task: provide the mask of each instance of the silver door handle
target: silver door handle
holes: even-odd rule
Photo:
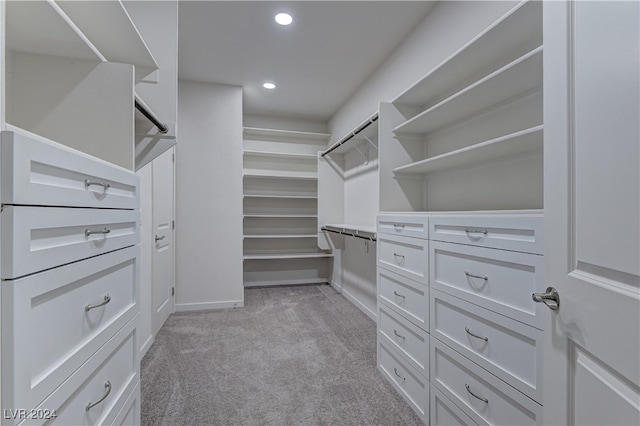
[[[105,295],[102,302],[98,304],[92,305],[89,304],[85,306],[85,312],[88,312],[93,309],[96,308],[103,306],[107,304],[111,301],[111,298],[109,294],[105,294]]]
[[[108,380],[105,384],[105,394],[98,400],[94,402],[90,402],[85,406],[86,411],[88,411],[93,407],[99,404],[105,400],[107,398],[111,391],[111,384]]]
[[[84,234],[85,232],[85,237],[89,237],[90,235],[97,234],[108,234],[112,231],[108,228],[106,227],[102,230],[98,231],[94,231],[89,229],[85,229]]]
[[[160,237],[156,235],[155,237],[155,241],[157,244],[157,242],[162,240],[165,239],[165,236],[160,236]]]
[[[109,188],[110,188],[110,184],[105,182],[99,182],[91,181],[87,179],[87,180],[84,181],[85,187],[85,188],[89,189],[88,188],[93,185],[101,186],[103,187],[105,191]]]
[[[543,303],[548,306],[552,310],[558,310],[560,303],[560,299],[558,291],[552,287],[547,287],[545,293],[533,293],[532,298],[535,302],[539,303]]]
[[[489,403],[488,399],[486,398],[481,397],[472,392],[469,385],[465,383],[465,387],[469,394],[470,394],[474,397],[486,403]]]

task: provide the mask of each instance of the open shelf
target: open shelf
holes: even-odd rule
[[[452,124],[470,116],[517,97],[534,89],[542,87],[542,46],[533,50],[489,75],[405,122],[393,129],[393,133],[425,134]]]
[[[313,214],[244,214],[243,217],[248,218],[317,218],[317,215]]]
[[[478,73],[489,74],[502,64],[509,62],[542,44],[542,15],[541,11],[542,3],[537,1],[521,2],[506,14],[451,55],[413,85],[391,102],[397,105],[407,105],[422,107],[432,104],[434,100],[442,99],[444,94],[452,88],[459,90],[470,84]]]
[[[319,236],[316,234],[260,234],[245,234],[242,238],[249,239],[279,239],[300,238],[316,238]]]
[[[324,133],[307,132],[273,129],[249,127],[244,127],[243,130],[244,136],[252,136],[276,138],[297,139],[299,138],[315,142],[316,143],[327,140],[332,135]]]
[[[425,174],[442,170],[504,158],[542,148],[543,140],[543,125],[534,127],[457,150],[393,169],[393,174]]]
[[[245,170],[242,177],[258,177],[262,178],[285,179],[308,180],[317,180],[317,173],[307,172],[296,172],[274,171],[249,170]]]
[[[378,113],[376,113],[351,132],[333,144],[321,153],[321,157],[331,154],[344,154],[356,148],[358,142],[362,142],[371,146],[373,144],[373,148],[378,149],[377,143],[378,137],[378,127],[376,122],[378,119]]]
[[[265,260],[288,259],[299,259],[322,258],[326,258],[333,257],[333,253],[319,252],[307,252],[295,251],[297,252],[277,253],[245,253],[243,256],[243,260]]]
[[[271,158],[279,158],[292,159],[315,160],[318,155],[310,154],[297,153],[283,152],[263,151],[257,150],[244,150],[242,154],[245,156],[266,157]]]
[[[243,194],[244,198],[253,198],[276,199],[308,199],[313,200],[318,198],[316,194],[316,196],[296,195],[276,195],[278,194],[270,195],[265,195],[247,194]]]

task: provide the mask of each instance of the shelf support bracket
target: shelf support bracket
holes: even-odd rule
[[[369,162],[368,153],[368,148],[366,154],[360,149],[359,149],[357,145],[354,145],[354,149],[360,153],[364,158],[365,162],[364,163],[366,166]]]
[[[373,142],[365,135],[362,135],[363,138],[372,146],[377,150],[378,148],[378,146]]]

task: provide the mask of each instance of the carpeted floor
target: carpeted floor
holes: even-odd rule
[[[380,375],[376,368],[376,325],[328,285],[245,289],[245,308],[173,314],[156,337],[156,341],[142,361],[141,379],[142,425],[422,425],[421,421],[404,401]]]

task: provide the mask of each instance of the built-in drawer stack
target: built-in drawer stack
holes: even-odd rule
[[[377,344],[378,368],[408,403],[426,423],[429,417],[429,266],[428,216],[424,215],[397,214],[382,214],[378,216],[377,231],[377,293],[378,297],[377,312],[378,331]]]
[[[535,292],[543,292],[543,214],[499,214],[495,215],[431,215],[430,220],[430,247],[429,252],[430,272],[430,330],[431,424],[488,424],[533,425],[542,423],[542,311],[544,305],[535,303],[531,295]]]
[[[137,334],[139,285],[138,247],[139,239],[139,178],[132,172],[31,134],[12,131],[1,134],[1,200],[0,231],[3,237],[0,249],[2,288],[2,392],[3,424],[62,424],[67,425],[139,423],[139,367]]]

